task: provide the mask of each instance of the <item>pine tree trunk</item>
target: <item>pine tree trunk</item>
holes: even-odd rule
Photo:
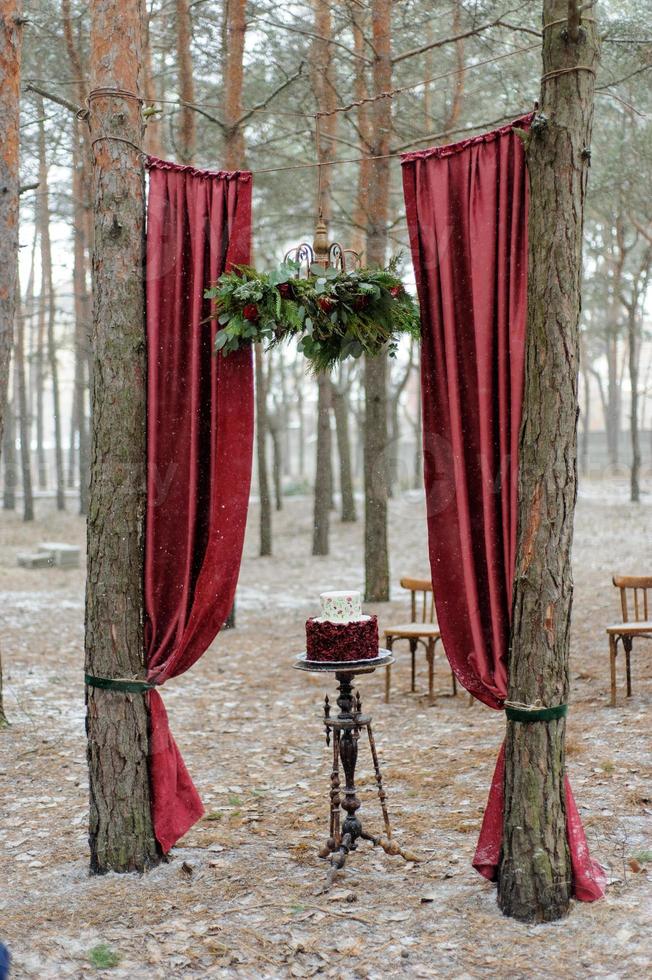
[[[282,489],[282,459],[283,455],[281,441],[281,424],[277,409],[273,417],[268,415],[268,424],[272,445],[272,474],[274,493],[275,508],[277,512],[283,510]]]
[[[354,250],[361,254],[365,251],[369,200],[370,170],[371,162],[368,158],[372,148],[372,139],[369,120],[370,114],[369,104],[364,101],[368,95],[366,55],[368,50],[365,44],[364,28],[366,19],[366,12],[351,5],[350,10],[352,19],[354,50],[358,57],[355,63],[354,96],[355,101],[360,103],[357,110],[357,131],[359,135],[361,159],[358,165],[357,187],[352,221],[353,229],[351,245]]]
[[[332,382],[333,413],[335,420],[336,433],[339,461],[339,466],[341,501],[341,518],[343,523],[355,522],[357,518],[353,485],[349,423],[349,408],[347,392],[347,384],[340,379],[338,383]]]
[[[590,434],[591,404],[590,377],[587,371],[582,371],[584,394],[584,409],[582,421],[582,437],[580,451],[580,471],[582,476],[587,476],[589,471],[589,450]]]
[[[44,442],[44,431],[45,371],[44,367],[45,353],[46,310],[47,298],[41,281],[38,305],[37,324],[37,332],[35,356],[35,380],[36,390],[35,394],[36,408],[36,444],[38,489],[44,492],[47,488],[47,465]]]
[[[0,123],[0,447],[2,447],[5,411],[7,402],[11,353],[14,327],[18,249],[19,169],[19,112],[22,33],[22,0],[4,0],[0,14]]]
[[[568,655],[572,595],[571,548],[576,491],[576,446],[583,219],[593,112],[594,74],[575,66],[597,67],[599,45],[596,22],[555,24],[569,14],[569,0],[544,0],[543,55],[543,73],[561,73],[542,82],[541,109],[534,121],[526,152],[530,181],[528,297],[525,382],[519,456],[518,538],[509,665],[509,700],[531,704],[539,698],[546,707],[568,702]],[[504,831],[498,897],[503,913],[523,921],[549,921],[563,917],[569,909],[571,871],[565,824],[565,718],[546,722],[523,723],[508,721],[506,734]]]
[[[50,230],[50,216],[48,182],[48,171],[46,157],[43,100],[38,98],[39,126],[39,220],[41,263],[41,286],[42,294],[47,296],[47,344],[52,400],[55,448],[56,499],[58,511],[65,510],[65,480],[62,441],[62,420],[61,416],[58,365],[55,331],[56,308],[53,284]]]
[[[390,443],[388,457],[388,494],[392,498],[399,487],[401,457],[400,456],[401,436],[400,413],[400,402],[408,383],[413,369],[414,346],[411,342],[410,348],[409,359],[403,372],[394,387],[390,387],[389,410]]]
[[[176,0],[177,61],[179,77],[179,93],[182,104],[180,112],[181,122],[179,137],[179,152],[181,163],[188,164],[192,162],[195,154],[196,139],[195,118],[195,111],[182,103],[194,103],[194,90],[192,61],[190,47],[190,42],[192,27],[188,0]]]
[[[95,226],[93,260],[93,406],[90,503],[87,526],[86,673],[102,677],[144,677],[143,598],[144,532],[146,493],[146,369],[143,277],[145,210],[143,162],[137,147],[142,144],[143,128],[139,101],[121,94],[100,94],[91,100],[89,122],[94,148],[94,198]],[[148,772],[148,715],[145,695],[124,693],[87,686],[87,698],[91,871],[96,872],[144,870],[158,862],[160,855],[152,826]],[[91,7],[91,88],[113,88],[140,95],[141,21],[139,5],[120,0],[95,0]]]
[[[298,421],[298,461],[299,477],[302,482],[305,478],[305,425],[304,402],[304,391],[302,381],[297,381],[296,402]]]
[[[365,357],[365,398],[364,461],[365,517],[364,551],[365,555],[365,597],[367,601],[389,601],[389,566],[387,524],[387,357],[384,353],[374,357]],[[370,178],[368,199],[367,248],[367,265],[384,267],[387,257],[387,227],[390,171],[388,159],[370,160]],[[372,0],[372,44],[376,55],[373,67],[373,95],[390,90],[392,85],[391,40],[391,0]],[[391,109],[387,100],[380,99],[372,103],[370,125],[372,140],[371,155],[382,157],[389,153],[391,129]]]
[[[335,143],[333,138],[336,134],[338,122],[337,113],[332,112],[336,105],[336,89],[333,78],[332,47],[330,41],[332,34],[331,6],[329,0],[312,0],[314,19],[314,36],[312,41],[311,74],[312,87],[318,112],[331,113],[319,117],[319,138],[317,150],[319,160],[323,165],[318,184],[317,218],[325,224],[328,230],[332,217],[332,197],[331,190],[333,175],[333,167],[329,165],[335,158]]]
[[[420,363],[421,353],[419,349],[419,362],[417,366],[417,378],[418,378],[415,435],[414,479],[413,488],[419,490],[424,486],[423,461],[423,425],[421,403],[421,365]]]
[[[607,349],[608,381],[607,386],[607,412],[606,423],[609,460],[612,467],[617,468],[619,463],[620,434],[621,398],[619,379],[618,350],[618,336],[613,336],[608,338]]]
[[[86,187],[84,168],[84,147],[76,131],[73,150],[74,264],[73,270],[75,323],[74,412],[74,423],[78,436],[79,513],[84,516],[88,513],[89,453],[89,438],[86,405],[87,392],[86,369],[89,358],[89,341],[90,299],[87,286],[87,252],[85,203]]]
[[[5,421],[2,444],[3,480],[3,509],[11,511],[16,510],[16,496],[17,478],[15,442],[16,438],[15,425],[15,416],[11,400],[7,400],[5,404]]]
[[[157,93],[153,75],[153,64],[151,34],[151,23],[154,11],[150,10],[146,17],[143,63],[143,86],[146,104],[148,109],[156,108],[156,99]],[[145,147],[148,153],[159,158],[163,156],[163,148],[161,134],[162,125],[158,114],[153,114],[148,117],[145,134]]]
[[[74,489],[77,452],[77,419],[78,415],[77,406],[77,389],[75,384],[73,388],[72,401],[69,422],[69,438],[66,471],[66,487],[70,490]]]
[[[271,498],[269,488],[266,445],[267,435],[267,427],[266,386],[263,368],[261,344],[254,344],[255,361],[256,417],[256,441],[258,480],[260,504],[260,556],[270,556],[272,552],[272,531]]]
[[[638,415],[638,404],[639,400],[638,387],[638,338],[636,309],[628,316],[629,364],[629,371],[631,392],[630,415],[630,433],[632,457],[630,476],[630,501],[640,503],[640,482],[641,454]]]
[[[34,520],[34,507],[31,472],[30,448],[31,438],[31,428],[28,410],[25,365],[25,318],[22,312],[22,305],[20,301],[20,290],[18,286],[16,302],[15,357],[15,382],[16,399],[19,421],[21,476],[23,495],[23,521],[28,522]]]
[[[317,377],[318,391],[317,420],[317,443],[314,492],[313,532],[312,555],[317,556],[329,555],[330,508],[332,491],[332,444],[330,418],[331,410],[331,384],[329,375],[321,374]]]
[[[246,29],[246,0],[224,0],[224,16],[225,30],[223,36],[224,44],[223,59],[225,64],[224,85],[224,165],[226,170],[237,170],[245,167],[245,149],[243,129],[238,123],[242,115],[243,63]]]
[[[9,724],[4,708],[3,697],[3,671],[1,651],[0,649],[0,729],[7,727]]]

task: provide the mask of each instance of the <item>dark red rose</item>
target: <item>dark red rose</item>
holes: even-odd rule
[[[278,284],[277,289],[281,296],[286,299],[290,298],[292,294],[292,287],[290,283],[287,282]]]
[[[398,298],[402,294],[403,290],[402,285],[396,285],[391,287],[389,291],[393,298]]]
[[[368,305],[369,299],[367,295],[363,294],[355,297],[354,304],[354,308],[357,310],[361,310],[365,309]]]
[[[334,309],[335,305],[335,301],[331,298],[326,296],[322,296],[319,300],[318,303],[321,310],[326,313],[330,313]]]
[[[249,321],[253,323],[257,322],[259,318],[259,311],[257,305],[253,303],[245,305],[242,312],[244,318]]]

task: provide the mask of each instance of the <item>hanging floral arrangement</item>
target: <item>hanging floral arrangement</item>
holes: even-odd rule
[[[397,257],[384,269],[354,269],[347,272],[313,263],[308,278],[298,278],[299,265],[289,260],[270,273],[261,273],[250,267],[242,266],[222,275],[204,296],[216,301],[215,315],[221,327],[216,336],[215,349],[225,355],[251,342],[264,341],[268,349],[294,337],[299,339],[298,347],[305,355],[316,373],[327,371],[347,357],[359,358],[363,354],[376,355],[386,348],[391,356],[395,356],[400,335],[420,336],[419,310],[415,301],[405,289],[398,272],[399,262]]]

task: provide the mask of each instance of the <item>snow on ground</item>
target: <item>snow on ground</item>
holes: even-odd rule
[[[618,710],[608,709],[609,668],[604,626],[619,617],[613,572],[648,573],[652,567],[652,501],[628,505],[625,481],[583,485],[578,507],[575,553],[576,592],[572,648],[572,707],[568,723],[568,767],[593,854],[607,867],[611,883],[606,900],[592,905],[574,903],[569,918],[549,926],[527,927],[501,917],[493,888],[469,867],[504,724],[500,715],[461,696],[449,698],[449,676],[442,658],[437,666],[438,703],[427,708],[425,663],[419,663],[418,694],[410,695],[408,657],[399,653],[391,705],[383,704],[381,673],[359,679],[364,706],[372,712],[396,838],[424,860],[409,865],[362,844],[329,894],[318,893],[326,871],[316,852],[327,833],[329,762],[319,718],[323,694],[333,692],[328,680],[291,670],[293,655],[303,648],[303,620],[316,609],[320,590],[362,585],[362,527],[334,523],[330,558],[311,559],[311,501],[291,498],[275,519],[274,558],[257,558],[257,509],[252,508],[239,594],[237,631],[225,632],[197,666],[164,689],[172,727],[205,803],[207,815],[173,851],[171,861],[145,876],[87,876],[87,803],[83,693],[83,571],[17,569],[15,554],[45,539],[84,544],[81,519],[53,513],[51,501],[39,501],[39,521],[29,528],[11,513],[0,515],[0,614],[6,709],[13,725],[0,736],[0,937],[13,951],[15,977],[44,978],[111,976],[118,978],[269,977],[510,977],[647,977],[652,956],[651,901],[652,814],[652,644],[634,649],[634,697],[625,704],[621,669]],[[391,502],[392,578],[428,573],[423,500],[413,493]],[[359,770],[363,817],[369,830],[382,828],[368,757],[361,740]],[[391,604],[374,607],[383,625],[406,615],[407,601],[395,587]]]

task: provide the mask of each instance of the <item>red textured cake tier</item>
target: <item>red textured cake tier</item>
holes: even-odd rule
[[[306,625],[307,659],[312,661],[329,662],[337,662],[372,659],[378,657],[378,623],[376,615],[367,619],[343,623],[338,623],[327,621],[319,621],[313,618],[307,620]]]

